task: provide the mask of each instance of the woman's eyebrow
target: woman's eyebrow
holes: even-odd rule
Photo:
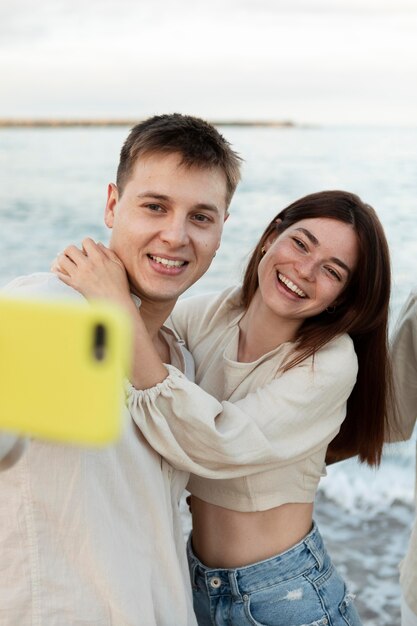
[[[318,245],[319,247],[319,242],[315,236],[307,229],[301,227],[294,229],[296,230],[304,233],[313,245],[317,247]]]
[[[307,229],[301,227],[294,229],[296,230],[304,233],[313,245],[316,247],[320,245],[320,243],[314,235]],[[340,259],[336,257],[331,257],[330,261],[334,262],[336,264],[346,271],[350,277],[351,273],[351,269]]]

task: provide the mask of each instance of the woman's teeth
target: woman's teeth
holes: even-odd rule
[[[295,284],[282,274],[278,273],[278,277],[281,282],[289,289],[300,297],[305,299],[306,295],[301,289],[299,289]]]

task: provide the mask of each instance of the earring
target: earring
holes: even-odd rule
[[[334,314],[335,310],[336,310],[336,306],[334,305],[331,306],[326,308],[326,312],[329,314]]]
[[[261,251],[262,256],[266,254],[266,250],[265,246],[262,246]]]

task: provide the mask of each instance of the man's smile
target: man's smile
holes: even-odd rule
[[[183,266],[188,264],[188,261],[182,260],[169,259],[169,258],[148,254],[147,256],[153,261],[162,265],[166,267],[183,267]]]

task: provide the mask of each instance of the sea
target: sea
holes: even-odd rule
[[[270,219],[289,203],[305,194],[327,189],[344,189],[358,194],[376,209],[384,226],[391,251],[393,284],[391,306],[391,330],[410,289],[417,286],[417,127],[257,127],[221,126],[220,130],[244,159],[243,179],[233,199],[221,246],[208,273],[187,292],[193,294],[218,291],[231,284],[239,282],[251,249]],[[119,150],[129,131],[127,126],[112,127],[28,128],[0,128],[0,287],[18,275],[47,270],[57,253],[70,243],[79,244],[86,235],[107,243],[108,233],[103,221],[107,184],[115,179]],[[415,432],[411,441],[387,446],[380,469],[369,469],[352,459],[329,467],[327,476],[322,479],[315,507],[315,516],[332,557],[355,594],[358,608],[365,626],[396,626],[400,624],[400,596],[398,565],[405,552],[414,516]],[[190,521],[184,507],[184,533],[188,531]]]

